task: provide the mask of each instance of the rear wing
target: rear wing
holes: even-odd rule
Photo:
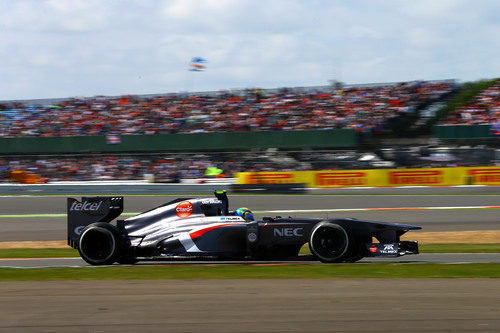
[[[68,245],[76,249],[78,246],[79,238],[83,229],[89,224],[97,222],[110,222],[119,216],[123,210],[123,197],[82,197],[81,202],[73,198],[67,198],[67,239]]]

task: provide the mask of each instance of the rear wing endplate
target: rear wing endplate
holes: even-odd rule
[[[74,248],[78,248],[78,241],[82,231],[89,224],[97,222],[111,222],[121,214],[123,210],[123,197],[82,197],[81,201],[73,198],[67,198],[67,239],[68,245]]]

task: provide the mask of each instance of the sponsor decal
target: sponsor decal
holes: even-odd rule
[[[252,232],[253,233],[249,233],[247,237],[248,237],[248,241],[251,242],[255,242],[257,239],[257,234]]]
[[[274,228],[273,232],[274,236],[283,237],[302,237],[303,235],[303,228],[293,228],[289,227],[291,228]]]
[[[380,253],[385,254],[395,254],[397,253],[397,249],[395,245],[396,244],[384,244],[383,247],[384,248],[380,250]]]
[[[216,199],[206,199],[201,201],[201,204],[220,204],[221,202],[220,200]]]
[[[85,227],[86,226],[79,226],[74,229],[74,233],[77,235],[81,235],[82,232]]]
[[[369,251],[373,253],[376,253],[378,251],[378,247],[376,245],[372,245],[369,247]]]
[[[70,208],[70,211],[89,211],[93,212],[97,211],[100,207],[102,202],[91,202],[83,201],[85,202],[80,202],[74,201]]]
[[[317,172],[316,175],[316,186],[361,186],[367,184],[367,174],[364,172]]]
[[[443,181],[443,172],[439,170],[416,170],[412,171],[389,171],[389,181],[390,185],[412,185],[435,184],[441,184]]]
[[[282,183],[294,183],[294,177],[293,173],[252,173],[247,175],[245,184],[261,184]]]
[[[244,221],[244,219],[238,216],[233,216],[235,217],[225,217],[225,220],[228,221]]]
[[[186,218],[190,216],[192,214],[193,210],[193,206],[191,202],[187,201],[183,201],[178,204],[175,209],[176,213],[177,216],[181,218]]]
[[[472,180],[473,184],[499,184],[500,182],[500,168],[472,168],[467,171],[467,174],[473,178]]]

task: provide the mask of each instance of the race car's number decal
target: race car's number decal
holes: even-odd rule
[[[294,236],[298,237],[302,237],[303,235],[303,228],[274,228],[273,234],[275,235],[273,236],[284,237],[294,237]]]
[[[177,216],[181,218],[186,218],[190,216],[192,214],[193,210],[193,205],[188,201],[183,201],[176,206],[175,211]]]

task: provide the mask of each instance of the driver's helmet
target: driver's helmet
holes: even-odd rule
[[[243,208],[239,208],[235,211],[235,215],[242,217],[246,221],[253,221],[254,219],[253,213],[247,208],[245,207],[241,207]]]

